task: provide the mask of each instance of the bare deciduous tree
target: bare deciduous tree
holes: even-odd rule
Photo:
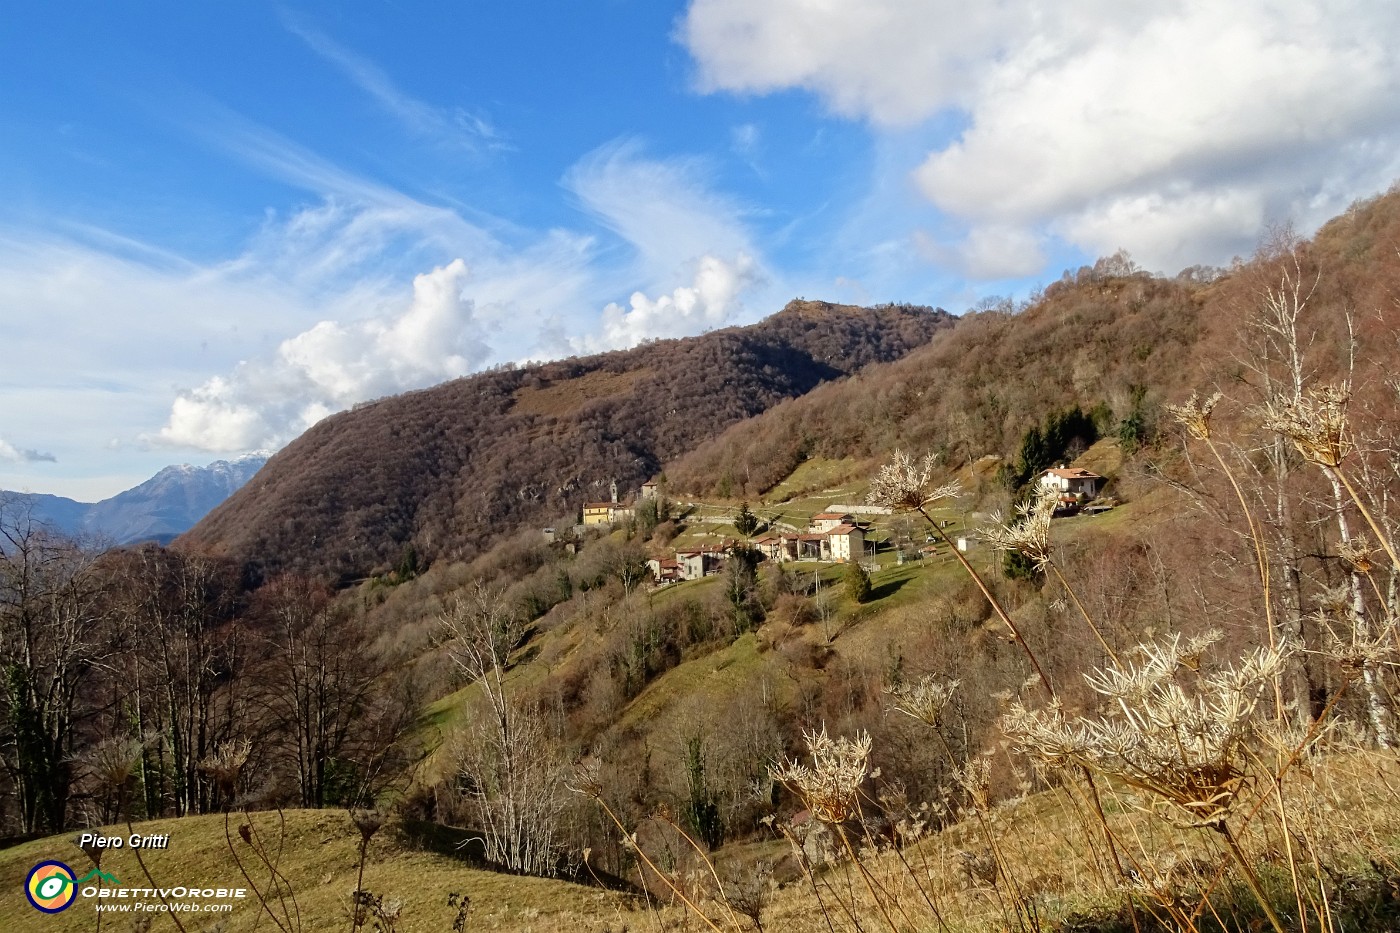
[[[382,741],[369,741],[375,730],[364,720],[375,699],[382,666],[366,651],[364,634],[357,621],[334,609],[331,592],[305,578],[285,574],[262,588],[259,603],[268,620],[265,636],[266,656],[261,667],[261,706],[271,715],[267,725],[277,738],[277,745],[295,773],[302,806],[320,808],[330,804],[369,805],[373,801],[364,799],[368,774],[365,759],[375,759]],[[397,735],[382,736],[391,745]]]
[[[105,659],[98,581],[92,570],[93,555],[71,539],[52,533],[16,502],[0,499],[0,679],[0,760],[14,787],[23,832],[63,830],[73,783],[77,724],[83,713],[82,690],[91,673]]]
[[[494,591],[479,583],[466,595],[457,597],[441,618],[454,664],[480,689],[479,713],[468,727],[460,749],[459,768],[478,818],[488,858],[514,871],[543,875],[554,874],[558,855],[558,827],[564,804],[564,762],[544,716],[521,700],[507,684],[508,659],[525,634],[518,617]]]

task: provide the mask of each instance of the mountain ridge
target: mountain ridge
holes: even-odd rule
[[[65,534],[111,539],[117,545],[152,541],[167,543],[186,531],[253,477],[270,456],[264,452],[256,452],[229,459],[221,459],[202,467],[186,463],[167,466],[137,486],[97,502],[87,503],[60,496],[6,491],[0,493],[28,509],[33,518]]]
[[[271,459],[265,471],[180,539],[180,545],[246,561],[267,574],[289,569],[347,581],[393,566],[409,551],[428,560],[469,557],[527,521],[548,522],[576,514],[583,501],[604,498],[614,480],[627,495],[667,463],[729,425],[874,363],[899,358],[957,320],[943,310],[895,304],[869,308],[798,299],[757,324],[718,330],[697,337],[650,342],[636,348],[519,367],[503,367],[425,389],[364,404],[321,421]]]

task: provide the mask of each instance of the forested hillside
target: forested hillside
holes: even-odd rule
[[[529,875],[615,875],[652,905],[684,892],[714,930],[878,928],[880,916],[909,915],[890,929],[964,928],[1113,930],[1393,928],[1400,881],[1400,797],[1393,788],[1400,737],[1400,408],[1394,362],[1400,323],[1400,194],[1355,206],[1308,242],[1274,234],[1251,260],[1168,280],[1142,274],[1120,255],[1068,274],[1027,306],[976,312],[952,327],[941,312],[796,303],[762,325],[581,360],[497,372],[371,405],[318,426],[178,547],[91,553],[0,506],[0,656],[14,688],[0,697],[0,826],[12,834],[232,809],[366,807],[355,826],[396,825],[385,859],[429,839],[470,839],[477,865]],[[634,517],[550,539],[533,523],[663,471],[660,495]],[[1034,490],[1047,459],[1078,459],[1108,484],[1098,512]],[[820,517],[863,539],[844,556],[800,547]],[[336,590],[314,576],[371,572]],[[770,549],[777,534],[799,539],[790,560]],[[699,573],[656,580],[685,557]]]
[[[270,461],[256,479],[182,538],[181,546],[226,555],[253,565],[261,576],[287,569],[340,580],[354,579],[397,564],[411,551],[420,561],[471,557],[523,522],[572,521],[584,500],[606,499],[614,479],[627,497],[666,463],[737,422],[874,363],[896,359],[951,325],[954,319],[942,311],[902,306],[863,308],[798,301],[759,324],[590,357],[498,370],[366,405],[322,421]]]

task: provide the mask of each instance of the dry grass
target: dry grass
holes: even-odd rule
[[[597,370],[574,378],[553,382],[537,387],[523,386],[514,393],[515,402],[511,413],[561,418],[572,415],[591,401],[629,393],[637,381],[651,374],[647,368],[624,372],[612,372]]]
[[[787,503],[793,500],[816,495],[823,496],[847,493],[854,495],[856,489],[864,484],[868,470],[866,465],[854,459],[832,459],[820,457],[814,457],[803,462],[785,479],[764,493],[763,501],[767,503]]]
[[[1018,928],[1008,917],[1021,916],[1026,929],[1054,929],[1071,921],[1081,930],[1131,930],[1125,912],[1130,902],[1142,929],[1173,929],[1157,898],[1169,895],[1183,912],[1196,910],[1200,930],[1237,929],[1256,929],[1258,919],[1213,834],[1171,827],[1140,807],[1130,787],[1105,786],[1107,821],[1131,865],[1127,881],[1106,872],[1102,838],[1086,833],[1084,788],[1072,782],[995,803],[899,851],[867,837],[852,839],[859,861],[844,860],[765,891],[764,929],[800,933],[854,929],[847,912],[860,918],[865,929],[883,928],[877,918],[887,912],[900,931],[973,931]],[[472,903],[466,930],[542,933],[546,931],[697,930],[709,928],[685,907],[662,900],[647,904],[576,884],[477,871],[450,857],[408,849],[391,825],[371,841],[363,887],[404,902],[399,932],[450,931],[457,911],[447,903],[450,892],[467,893]],[[1283,787],[1295,834],[1330,854],[1323,873],[1329,894],[1338,899],[1369,877],[1395,883],[1400,846],[1400,764],[1392,753],[1340,751],[1312,756],[1293,771]],[[303,931],[348,929],[350,893],[355,887],[359,835],[348,815],[338,811],[289,811],[281,870],[292,882]],[[140,823],[140,832],[170,832],[171,849],[147,852],[146,862],[156,882],[242,885],[219,816]],[[93,930],[96,915],[83,901],[56,917],[42,915],[25,905],[21,889],[26,870],[40,859],[58,858],[82,874],[91,864],[70,835],[27,843],[0,852],[0,914],[6,931]],[[1285,902],[1289,896],[1279,837],[1260,822],[1242,835],[1241,843],[1273,891]],[[752,929],[750,921],[732,918],[710,884],[694,873],[675,882],[721,930]],[[130,886],[146,885],[130,850],[107,850],[101,867]],[[272,927],[251,899],[227,916],[227,933]],[[278,839],[278,815],[259,812],[253,822],[264,839]],[[787,845],[748,846],[745,855],[780,859]],[[102,928],[123,931],[132,927],[108,914]],[[246,856],[234,819],[230,832],[235,849]],[[723,878],[738,849],[718,864]],[[151,930],[176,929],[162,916]],[[187,930],[207,928],[186,915]],[[125,836],[124,826],[107,830]]]
[[[467,930],[496,930],[526,933],[617,928],[620,909],[626,925],[637,923],[616,895],[583,885],[476,870],[451,857],[405,848],[391,825],[373,837],[363,878],[365,890],[404,901],[398,932],[450,931],[457,910],[446,902],[449,892],[462,892],[472,898]],[[287,811],[281,870],[292,883],[303,931],[349,930],[351,892],[355,889],[360,834],[345,811]],[[137,824],[142,833],[170,833],[170,849],[148,851],[143,858],[159,885],[246,886],[231,855],[222,816],[202,816]],[[72,834],[33,842],[0,851],[0,926],[8,933],[94,930],[97,913],[83,899],[58,915],[43,915],[24,902],[23,881],[31,866],[42,859],[61,859],[81,876],[92,866]],[[130,849],[106,850],[101,867],[130,887],[149,887]],[[251,896],[226,915],[225,933],[274,928]],[[277,813],[256,813],[252,821],[261,837],[274,845],[279,838]],[[106,914],[101,929],[124,932],[131,929],[130,915]],[[232,846],[246,861],[249,847],[237,834],[240,815],[233,815]],[[208,928],[199,915],[182,915],[190,933]],[[176,930],[175,925],[163,915],[156,914],[151,931]],[[129,833],[123,825],[103,830],[124,837]],[[267,872],[252,871],[253,880],[262,886]]]
[[[773,892],[764,919],[765,928],[805,933],[823,931],[852,929],[849,913],[859,917],[867,929],[882,929],[881,914],[888,911],[899,930],[981,930],[1024,929],[1132,930],[1131,911],[1142,929],[1191,929],[1175,923],[1159,899],[1168,898],[1202,930],[1257,930],[1263,919],[1231,865],[1229,852],[1213,835],[1171,827],[1143,809],[1130,787],[1118,783],[1104,787],[1108,822],[1129,866],[1125,880],[1106,870],[1108,860],[1101,836],[1086,835],[1084,788],[1070,782],[1030,796],[1013,796],[895,853],[888,845],[857,847],[858,858],[870,875],[881,906],[851,860],[818,869],[812,881],[793,881]],[[1285,782],[1285,800],[1295,817],[1293,832],[1323,845],[1333,856],[1322,872],[1340,915],[1343,900],[1371,881],[1377,884],[1379,909],[1394,908],[1395,859],[1400,853],[1400,811],[1395,794],[1400,768],[1393,755],[1351,751],[1317,756]],[[1271,891],[1286,906],[1291,897],[1279,836],[1258,825],[1246,832],[1241,843]],[[812,882],[829,909],[817,910]],[[1381,929],[1364,921],[1347,929]],[[1308,929],[1322,929],[1314,916]]]

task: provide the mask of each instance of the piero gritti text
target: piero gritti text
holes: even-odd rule
[[[128,836],[114,835],[103,835],[91,833],[82,833],[78,839],[78,848],[117,849],[123,848],[140,849],[168,849],[170,840],[170,833],[154,834],[144,834],[134,833]]]

